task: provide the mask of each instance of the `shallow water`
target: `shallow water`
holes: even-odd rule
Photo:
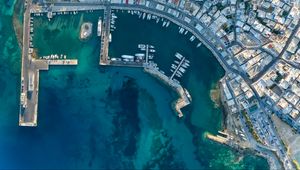
[[[79,65],[75,67],[52,67],[46,72],[42,71],[40,75],[40,89],[38,115],[38,128],[32,128],[18,127],[18,117],[20,66],[20,52],[12,28],[12,16],[7,11],[11,10],[1,4],[2,10],[1,15],[2,30],[0,42],[6,44],[0,47],[1,54],[0,59],[0,128],[0,168],[94,168],[127,168],[204,169],[268,169],[266,160],[249,154],[239,155],[229,148],[207,140],[202,135],[207,131],[214,133],[221,128],[221,110],[213,108],[213,104],[209,97],[209,91],[224,74],[223,70],[208,50],[203,47],[196,49],[195,44],[188,41],[189,37],[178,35],[178,28],[174,25],[163,29],[154,22],[139,21],[136,15],[120,14],[117,23],[117,29],[113,34],[113,42],[111,46],[111,55],[118,55],[126,53],[136,53],[132,49],[137,47],[137,43],[150,43],[156,46],[157,52],[155,59],[159,66],[167,72],[175,52],[179,51],[190,58],[192,64],[190,69],[181,81],[190,92],[193,97],[193,104],[184,109],[185,119],[178,119],[172,110],[170,104],[176,97],[173,91],[140,69],[109,67],[98,67],[99,45],[100,39],[95,36],[86,42],[81,42],[78,38],[80,24],[84,21],[93,21],[95,30],[98,17],[102,12],[96,14],[86,13],[71,16],[55,17],[49,24],[47,19],[41,17],[36,20],[40,26],[35,28],[34,45],[39,48],[38,55],[48,55],[52,53],[67,54],[69,58],[79,58]],[[245,156],[241,161],[237,161],[240,156]]]

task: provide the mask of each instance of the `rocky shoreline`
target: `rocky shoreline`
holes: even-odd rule
[[[235,138],[236,134],[234,133],[236,129],[232,128],[228,120],[231,119],[237,121],[241,121],[235,118],[233,113],[231,113],[229,109],[227,107],[225,98],[221,84],[222,78],[217,85],[212,89],[211,88],[210,94],[211,100],[215,103],[215,107],[217,105],[222,111],[222,129],[218,132],[221,133],[225,133],[228,135],[225,142],[224,141],[223,137],[219,135],[212,135],[208,133],[207,133],[206,137],[211,140],[225,145],[230,147],[234,149],[237,153],[242,154],[252,154],[263,157],[267,160],[270,167],[270,169],[277,169],[277,167],[274,162],[274,161],[271,156],[266,153],[262,153],[254,148],[248,141],[243,142],[247,144],[245,144],[239,143],[241,142]],[[244,129],[247,130],[249,129]]]

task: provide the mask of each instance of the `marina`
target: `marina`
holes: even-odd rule
[[[121,112],[122,114],[115,115],[114,111],[108,110],[103,110],[104,107],[92,107],[95,105],[97,106],[103,104],[98,102],[99,101],[108,100],[104,97],[107,95],[106,90],[110,89],[108,81],[112,81],[111,89],[115,89],[115,86],[122,86],[122,84],[119,85],[118,83],[123,81],[122,76],[126,77],[127,76],[124,72],[131,69],[126,67],[123,63],[119,66],[125,66],[121,68],[114,67],[116,68],[109,67],[105,68],[105,73],[94,65],[98,65],[99,50],[95,50],[99,47],[99,42],[101,38],[98,35],[97,41],[93,40],[97,32],[94,30],[95,34],[88,41],[82,42],[80,47],[85,54],[68,53],[59,49],[60,50],[48,52],[41,51],[41,50],[37,52],[42,54],[37,56],[38,59],[35,60],[35,64],[38,64],[40,68],[46,68],[47,63],[46,60],[56,60],[58,55],[58,59],[62,59],[75,57],[79,57],[80,63],[78,67],[72,67],[60,69],[60,67],[56,68],[51,68],[46,72],[41,72],[42,80],[40,91],[41,97],[40,103],[38,111],[42,113],[40,119],[41,126],[39,127],[40,131],[44,132],[44,128],[52,127],[48,129],[54,129],[58,128],[62,129],[57,133],[61,133],[63,137],[66,134],[76,131],[81,134],[91,134],[94,138],[97,142],[97,150],[102,150],[101,148],[103,145],[100,141],[108,136],[101,135],[103,131],[108,132],[112,130],[104,126],[107,124],[111,124],[110,119],[107,118],[107,113],[116,117],[121,117],[126,116],[127,112]],[[171,115],[175,112],[169,112],[163,108],[168,108],[169,100],[172,96],[166,94],[170,92],[167,92],[156,87],[159,87],[152,82],[151,78],[143,78],[148,76],[143,74],[139,74],[133,70],[131,74],[128,75],[129,77],[133,77],[140,82],[146,82],[140,88],[149,90],[151,97],[154,96],[154,105],[151,104],[146,98],[139,96],[141,102],[146,104],[144,105],[149,105],[150,109],[139,111],[141,115],[146,115],[148,110],[151,110],[151,112],[149,111],[150,118],[146,119],[142,116],[138,116],[141,120],[141,122],[135,121],[136,115],[130,117],[131,122],[128,123],[129,125],[137,123],[138,124],[145,124],[145,122],[151,122],[145,125],[150,125],[151,129],[141,129],[143,135],[146,132],[150,132],[160,131],[164,131],[161,129],[167,129],[167,135],[169,135],[173,138],[180,139],[184,138],[184,141],[176,140],[176,143],[171,140],[171,144],[175,146],[176,153],[173,152],[167,153],[178,156],[178,160],[183,162],[185,162],[181,164],[186,164],[188,169],[195,167],[202,167],[202,165],[193,164],[198,162],[194,160],[196,153],[197,157],[201,157],[201,159],[206,159],[202,162],[210,162],[219,159],[225,159],[219,156],[214,156],[210,153],[215,153],[215,155],[224,155],[225,152],[226,157],[230,157],[232,153],[228,156],[228,148],[220,147],[220,146],[206,141],[201,138],[193,133],[190,133],[190,130],[184,124],[188,121],[188,126],[190,128],[197,125],[197,128],[206,130],[213,131],[214,128],[218,127],[218,123],[215,123],[216,119],[215,112],[210,112],[207,106],[200,103],[199,104],[199,100],[203,101],[206,100],[210,102],[209,98],[199,98],[198,96],[193,99],[194,104],[190,105],[186,108],[182,110],[182,114],[188,114],[183,125],[182,121],[178,121],[176,117]],[[162,77],[166,77],[170,79],[171,74],[168,70],[172,67],[172,63],[177,65],[180,63],[180,59],[175,59],[174,54],[177,52],[183,56],[189,59],[190,63],[186,70],[183,75],[180,70],[180,74],[182,74],[181,79],[178,79],[182,85],[182,90],[171,90],[176,92],[177,95],[180,91],[182,95],[186,97],[197,94],[205,94],[196,90],[201,89],[199,88],[191,87],[192,82],[196,79],[192,78],[190,82],[191,71],[188,69],[194,69],[196,62],[199,63],[199,60],[195,60],[193,55],[199,56],[199,53],[195,54],[186,53],[185,51],[192,51],[190,50],[180,50],[183,49],[190,49],[185,45],[189,43],[183,43],[182,46],[176,48],[163,46],[164,42],[166,44],[172,44],[167,41],[160,41],[162,44],[157,44],[145,39],[141,39],[137,42],[133,42],[130,38],[130,41],[127,39],[128,44],[134,44],[134,49],[138,50],[121,50],[117,53],[114,53],[114,47],[111,55],[110,53],[108,59],[111,62],[118,60],[123,62],[126,57],[122,59],[122,55],[134,56],[134,63],[139,58],[145,57],[146,47],[144,47],[144,51],[140,50],[136,47],[141,43],[145,45],[147,44],[150,46],[155,46],[151,54],[148,55],[149,59],[148,64],[154,67],[160,67],[157,73],[156,71],[155,73]],[[51,135],[47,135],[41,134],[41,138],[42,138],[50,142],[45,144],[54,143],[52,145],[56,147],[56,149],[48,149],[44,156],[47,161],[41,161],[42,163],[36,159],[37,163],[35,163],[36,167],[42,167],[43,162],[49,163],[52,157],[48,155],[54,155],[55,157],[60,159],[60,162],[64,162],[63,164],[67,169],[67,167],[71,168],[75,166],[80,167],[88,167],[89,160],[84,158],[81,162],[76,156],[70,155],[73,151],[72,148],[77,149],[83,145],[90,146],[86,141],[87,136],[83,135],[79,138],[77,138],[76,134],[69,137],[73,142],[69,142],[68,140],[64,140],[62,146],[60,143],[60,146],[56,145],[56,140],[51,140]],[[106,156],[97,155],[93,161],[89,165],[89,167],[95,168],[100,167],[109,167],[102,164],[96,164],[107,158],[112,158],[111,155],[117,156],[121,156],[120,153],[122,154],[122,150],[117,153],[111,153],[105,149]],[[155,147],[155,143],[151,144],[148,139],[147,143],[142,141],[146,141],[141,137],[141,135],[133,133],[136,137],[138,141],[136,142],[141,142],[141,146],[138,148],[136,156],[136,162],[128,162],[131,163],[139,163],[140,160],[138,160],[140,157],[138,152],[145,153],[151,152],[143,146],[151,146]],[[116,39],[117,35],[113,33],[120,31],[121,27],[117,24],[118,20],[115,23],[111,22],[110,33],[109,38],[111,43],[109,47],[116,42],[115,37]],[[165,19],[156,17],[152,14],[148,21],[160,26],[162,30],[166,28],[167,23],[163,26],[163,21],[168,21]],[[25,145],[32,144],[32,142],[40,142],[37,140],[30,140],[27,138],[22,138],[25,144],[21,146],[17,146],[19,150],[23,150]],[[114,98],[118,99],[121,91],[113,90],[114,97],[110,97],[108,101],[111,101],[111,103],[117,103]],[[121,133],[128,132],[123,130],[123,129],[129,130],[133,129],[131,127],[123,126],[121,128],[112,123],[113,128],[122,130]],[[64,152],[62,157],[54,152],[58,148],[66,148],[67,151]],[[143,16],[143,12],[139,13],[132,9],[129,14],[140,16],[141,20]],[[82,148],[80,152],[92,156],[88,149]],[[175,35],[167,37],[170,34],[164,33],[162,37],[166,36],[165,40],[166,39],[174,39]],[[182,35],[187,37],[188,41],[191,33],[186,30]],[[199,140],[201,144],[197,146],[193,143],[191,138],[197,139],[197,144]],[[231,163],[235,166],[243,166],[247,163],[241,162],[243,163]],[[129,31],[124,30],[123,33],[130,34],[134,36],[143,37],[133,34]],[[200,56],[207,64],[210,58],[205,58],[205,56]],[[72,12],[67,12],[70,14],[59,14],[64,16],[68,15],[77,16]],[[72,166],[70,162],[74,161],[74,159],[77,160],[78,164]],[[145,27],[145,32],[151,36],[156,35],[152,32],[148,31],[147,32]],[[160,47],[164,47],[164,51],[172,51],[171,54],[166,53],[162,53],[162,48]],[[51,18],[51,22],[55,21],[58,16],[57,14]],[[152,128],[151,120],[156,119],[154,128]],[[118,161],[111,162],[117,167],[122,167],[118,165]],[[221,164],[214,163],[210,164],[215,168]],[[172,29],[175,27],[173,23],[171,23],[168,29]],[[201,112],[201,118],[197,118],[193,117]],[[155,127],[160,127],[161,125],[155,125],[160,123],[162,120],[162,128],[155,129]],[[93,132],[96,131],[97,135],[92,134],[90,130],[92,125]],[[96,22],[94,19],[92,24],[97,25],[98,17],[97,15]],[[213,115],[214,118],[210,120],[206,115]],[[175,110],[181,110],[180,108],[171,107],[176,111],[179,116],[180,114]],[[180,103],[181,106],[185,105],[184,102],[180,102],[176,99],[177,103]],[[195,47],[198,43],[194,41],[191,46]],[[229,162],[234,161],[235,156],[227,161]],[[127,47],[127,43],[122,43],[123,48]],[[141,164],[136,166],[140,169],[144,164],[140,163]],[[200,121],[203,120],[203,123],[196,123],[192,121]],[[24,165],[28,167],[31,163],[26,162]],[[214,126],[205,124],[205,122],[210,122],[210,124],[214,124]],[[57,131],[51,131],[49,132],[56,135]],[[158,115],[151,108],[157,109]],[[202,109],[195,109],[195,105],[199,105],[198,107]],[[176,75],[172,80],[176,83]],[[112,77],[111,80],[107,81],[107,77]],[[196,148],[201,148],[201,152],[197,151]],[[112,143],[111,147],[115,147],[117,145]],[[160,150],[170,150],[164,147]],[[162,160],[165,160],[165,157],[158,157]],[[205,81],[210,80],[205,78],[205,74],[203,74]],[[191,116],[192,123],[190,123],[189,116]],[[177,159],[175,160],[172,159],[172,162],[178,162]],[[88,19],[84,18],[84,22],[89,21]],[[60,41],[63,42],[70,42],[68,38],[66,41]],[[87,48],[88,44],[94,47]],[[126,104],[127,108],[131,107],[131,105]],[[165,60],[165,58],[170,58],[170,61]],[[33,83],[32,86],[34,88],[37,86]],[[83,117],[81,117],[81,112],[84,112]],[[184,158],[179,156],[184,153]],[[152,157],[148,158],[145,159],[150,161]],[[32,31],[36,34],[36,28]],[[76,32],[76,38],[78,38],[78,32]],[[70,51],[73,44],[70,43]],[[188,93],[183,86],[190,91]],[[209,153],[208,154],[203,155],[202,152]],[[87,49],[94,52],[89,53]],[[119,139],[123,139],[123,137],[118,136]],[[203,165],[204,168],[210,165]],[[132,97],[130,101],[135,101]],[[51,119],[51,115],[56,119]],[[135,143],[135,142],[130,141],[130,144]],[[132,56],[127,59],[131,60]],[[68,99],[69,100],[65,100],[67,95]],[[205,68],[204,64],[201,68]],[[118,108],[115,110],[123,110]],[[198,133],[202,134],[202,130]],[[119,16],[116,12],[116,16],[119,17]],[[203,52],[203,55],[208,53]],[[175,101],[172,106],[175,106]],[[132,112],[136,109],[132,109],[131,112]],[[151,142],[152,137],[150,136],[150,140]],[[32,79],[35,81],[36,77]],[[23,96],[22,99],[27,98]],[[79,113],[75,111],[80,110]],[[127,144],[125,142],[122,146]],[[231,165],[225,166],[227,167],[232,166]],[[97,26],[93,27],[98,29]],[[94,12],[88,12],[91,14]],[[104,22],[103,16],[101,16]],[[183,39],[179,39],[183,42]],[[202,51],[202,48],[198,49]],[[33,48],[33,54],[35,51]],[[92,59],[93,57],[98,59]],[[139,68],[134,70],[140,70]],[[114,72],[112,70],[118,70]],[[25,151],[31,151],[29,149]],[[35,153],[32,154],[34,157]],[[145,13],[145,18],[147,16]],[[179,32],[176,30],[177,34]],[[144,60],[144,65],[146,62]],[[125,154],[124,157],[127,158]],[[55,128],[52,126],[55,125]],[[75,45],[77,48],[79,47]],[[77,51],[73,49],[73,51]],[[129,89],[125,89],[126,91]],[[193,132],[195,130],[191,130]],[[68,7],[65,8],[69,9]],[[203,70],[207,71],[206,69]],[[160,79],[159,77],[156,78]],[[81,121],[86,120],[88,121]]]
[[[123,8],[115,7],[112,10],[111,6],[107,6],[104,10],[104,14],[103,18],[99,16],[97,24],[97,36],[100,37],[101,42],[100,45],[99,64],[102,65],[120,66],[133,67],[138,67],[147,68],[147,70],[155,68],[158,69],[159,75],[164,75],[170,80],[180,85],[180,80],[183,76],[187,70],[190,64],[186,57],[183,57],[180,53],[176,52],[175,55],[176,59],[172,62],[174,62],[169,70],[171,74],[167,77],[165,71],[159,69],[158,64],[154,63],[156,50],[154,46],[150,44],[138,44],[139,53],[131,54],[123,54],[119,56],[109,56],[110,43],[112,43],[113,39],[112,35],[117,28],[115,24],[118,17],[115,13],[115,11],[122,10],[123,12]],[[161,27],[169,27],[171,21],[167,18],[163,17],[163,15],[158,15],[150,13],[149,14],[147,10],[142,9],[138,10],[127,10],[127,14],[136,15],[141,19],[149,20],[153,20],[157,24],[161,23]],[[180,117],[184,116],[180,110],[191,102],[191,97],[186,89],[182,88],[181,90],[176,90],[182,100],[178,100],[174,107]],[[65,54],[60,56],[43,56],[38,58],[45,59],[48,64],[67,65],[77,65],[77,61],[72,61],[66,60]],[[92,23],[86,22],[81,25],[80,39],[87,39],[91,35],[92,31]],[[50,20],[57,15],[74,15],[78,14],[78,10],[73,9],[70,11],[53,11],[47,15]],[[191,37],[189,39],[192,43],[196,38],[194,35],[190,36],[190,33],[187,29],[183,28],[180,23],[178,27],[179,31],[179,34],[184,34],[182,35]],[[34,12],[32,13],[37,16],[42,16],[44,13]],[[198,49],[202,44],[200,41],[196,46]],[[63,59],[62,61],[54,60],[58,58]],[[91,12],[98,9],[91,9],[90,12]],[[179,22],[174,22],[177,24]]]

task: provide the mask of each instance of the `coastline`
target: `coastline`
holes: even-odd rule
[[[222,122],[222,129],[219,130],[217,135],[212,134],[208,132],[205,133],[205,138],[217,143],[228,146],[233,149],[238,153],[251,153],[257,156],[260,156],[266,159],[270,167],[270,169],[277,169],[277,167],[273,161],[272,157],[267,154],[268,153],[263,153],[255,149],[255,147],[249,143],[248,145],[243,145],[233,137],[236,135],[233,132],[236,130],[231,128],[233,126],[230,126],[228,120],[231,119],[236,119],[234,118],[233,117],[234,113],[230,113],[232,112],[227,108],[225,97],[223,93],[223,88],[221,85],[221,81],[222,81],[224,77],[218,81],[218,82],[215,88],[211,89],[212,90],[218,90],[219,95],[220,97],[219,99],[220,103],[219,107],[222,111],[222,117],[223,115]],[[211,98],[215,96],[210,96],[212,101],[214,102],[218,102],[218,100],[214,100],[217,98]],[[227,138],[224,138],[224,136],[221,136],[224,132],[227,136]],[[276,153],[275,156],[277,156]],[[244,129],[247,130],[249,129]]]
[[[227,128],[226,119],[227,121],[228,111],[224,110],[226,109],[225,106],[222,102],[222,98],[221,93],[222,89],[221,84],[221,80],[224,78],[222,78],[211,88],[210,93],[210,97],[215,106],[215,108],[219,108],[221,111],[222,115],[222,119],[221,126],[223,130],[226,130]]]
[[[23,41],[22,43],[23,29],[23,23],[18,19],[20,18],[24,18],[21,16],[23,16],[22,12],[23,12],[22,5],[22,3],[23,5],[22,0],[17,0],[14,6],[13,15],[13,26],[16,37],[17,38],[19,47],[22,48],[22,45]]]

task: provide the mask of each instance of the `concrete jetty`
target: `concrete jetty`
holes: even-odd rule
[[[47,64],[50,65],[78,65],[78,60],[76,59],[67,59],[61,60],[57,59],[59,60],[46,60]]]
[[[32,127],[37,126],[37,119],[38,103],[39,81],[39,71],[41,70],[45,70],[43,71],[49,70],[49,65],[77,65],[78,63],[77,59],[52,60],[35,59],[33,58],[29,61],[30,65],[28,66],[27,67],[26,72],[22,71],[26,69],[22,69],[21,89],[20,100],[19,124],[19,126],[30,126]],[[24,62],[22,65],[23,66]],[[26,76],[26,81],[25,79]]]
[[[108,54],[109,47],[110,27],[111,9],[109,5],[105,10],[104,12],[104,16],[102,24],[101,43],[100,49],[101,47],[100,54],[100,60],[99,64],[102,65],[109,65],[110,62]]]
[[[220,131],[217,132],[220,133],[217,135],[213,135],[209,133],[207,133],[206,132],[205,137],[213,141],[223,144],[228,144],[229,138],[228,139],[228,134],[224,132]],[[225,137],[222,136],[227,136]],[[219,135],[220,134],[222,135]]]

